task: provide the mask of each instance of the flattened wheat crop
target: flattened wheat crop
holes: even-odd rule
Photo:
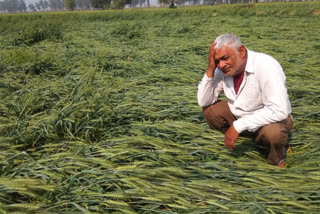
[[[316,213],[320,208],[320,119],[319,77],[320,73],[320,27],[320,2],[255,4],[196,7],[183,7],[173,10],[165,9],[77,12],[1,15],[0,21],[0,213],[216,213]],[[285,170],[266,164],[264,148],[256,147],[253,140],[244,137],[239,139],[233,152],[228,151],[223,142],[224,136],[220,133],[209,129],[196,102],[197,86],[207,67],[208,47],[217,36],[229,32],[237,34],[249,49],[267,53],[279,60],[287,76],[287,85],[292,105],[295,126],[290,137],[291,151],[288,155]]]

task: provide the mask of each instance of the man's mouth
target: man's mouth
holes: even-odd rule
[[[223,70],[224,74],[225,73],[229,72],[231,68],[229,67],[224,69]]]

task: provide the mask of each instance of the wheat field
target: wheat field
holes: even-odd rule
[[[0,213],[152,213],[316,213],[320,208],[320,107],[319,85],[320,69],[320,1],[291,3],[249,4],[189,7],[110,11],[62,12],[0,15]],[[285,71],[295,124],[289,140],[291,150],[288,154],[286,168],[282,169],[266,164],[265,148],[258,147],[251,138],[240,137],[237,141],[235,150],[231,152],[224,146],[224,135],[208,128],[196,99],[197,86],[207,67],[207,57],[209,45],[219,35],[227,32],[237,34],[248,49],[270,54],[280,62]]]

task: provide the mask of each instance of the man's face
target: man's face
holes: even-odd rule
[[[238,51],[232,48],[225,46],[222,47],[215,52],[214,59],[217,67],[227,76],[235,76],[241,73],[244,69],[244,62],[245,62],[243,57],[243,49],[245,50],[244,46],[241,46]]]

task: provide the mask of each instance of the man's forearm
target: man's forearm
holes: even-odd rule
[[[253,131],[254,131],[263,126],[272,123],[281,121],[287,118],[289,113],[285,110],[276,109],[268,108],[265,107],[256,111],[252,114],[243,118],[241,118],[235,121],[234,122],[233,124],[237,132],[241,133],[242,132],[246,130]]]

